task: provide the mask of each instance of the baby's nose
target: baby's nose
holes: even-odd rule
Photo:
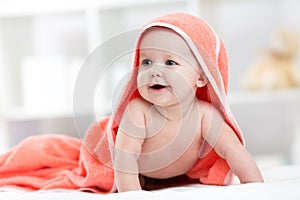
[[[152,66],[149,73],[150,77],[162,77],[162,66],[160,66],[154,65],[156,66]]]

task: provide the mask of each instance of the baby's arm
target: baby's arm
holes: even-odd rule
[[[243,146],[234,132],[224,120],[220,113],[212,106],[207,106],[207,109],[203,117],[202,122],[202,135],[209,144],[213,147],[220,157],[225,159],[232,170],[239,178],[242,183],[259,182],[263,182],[263,178],[259,169],[255,161],[245,147]]]
[[[116,143],[114,162],[114,166],[116,182],[118,192],[121,192],[133,190],[141,190],[141,186],[139,180],[139,170],[137,161],[141,152],[143,143],[145,136],[145,131],[144,118],[142,110],[142,106],[140,100],[133,100],[127,107],[122,117],[122,120],[117,134]]]

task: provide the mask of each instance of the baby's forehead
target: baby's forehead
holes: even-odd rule
[[[178,34],[174,31],[168,28],[158,27],[151,27],[144,31],[140,39],[140,47],[144,47],[148,48],[155,47],[167,47],[176,49],[176,48],[180,47],[189,48],[187,44],[183,38]]]
[[[192,53],[189,47],[186,42],[179,34],[172,30],[168,28],[160,27],[153,27],[149,28],[143,32],[140,39],[140,43],[139,47],[141,51],[149,49],[155,50],[155,49],[159,50],[163,50],[173,52],[182,56],[187,56],[191,54],[193,54]]]
[[[151,27],[144,31],[142,35],[141,35],[139,48],[140,50],[140,55],[144,55],[148,53],[155,54],[155,51],[160,52],[167,52],[171,54],[175,55],[187,60],[188,61],[195,64],[197,63],[194,54],[183,37],[173,30],[168,28],[160,27]]]

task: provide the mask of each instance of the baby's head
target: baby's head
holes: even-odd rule
[[[139,59],[138,79],[137,84],[139,92],[143,98],[154,104],[164,106],[162,105],[168,106],[188,99],[195,98],[196,92],[199,87],[204,87],[207,83],[207,79],[202,70],[200,65],[185,40],[176,32],[168,28],[155,26],[146,30],[140,37],[139,50]]]
[[[130,75],[128,83],[125,87],[120,98],[117,102],[122,102],[115,107],[119,114],[116,118],[120,118],[128,102],[137,97],[142,97],[147,100],[158,105],[169,105],[188,97],[195,98],[195,92],[197,98],[211,103],[220,110],[224,110],[226,105],[226,96],[228,81],[228,63],[226,51],[224,45],[210,25],[198,17],[185,13],[172,13],[157,18],[144,26],[138,37],[136,47],[134,58],[133,69]],[[163,97],[162,91],[172,89],[176,90]],[[163,79],[158,77],[163,73]],[[181,68],[178,64],[185,65]],[[151,74],[157,78],[150,77]],[[177,87],[171,88],[173,84]]]
[[[207,80],[206,83],[198,84],[198,88],[195,88],[195,84],[191,84],[189,81],[197,82],[197,77],[193,77],[193,79],[189,79],[186,84],[190,84],[190,90],[196,90],[196,96],[205,101],[211,102],[215,99],[224,99],[222,96],[226,95],[228,82],[228,65],[227,54],[224,45],[210,25],[201,19],[192,15],[185,13],[172,13],[155,19],[144,26],[138,39],[134,63],[134,68],[133,77],[137,77],[146,67],[150,63],[151,59],[144,59],[145,54],[150,52],[150,48],[156,52],[163,52],[162,48],[170,54],[176,55],[177,58],[184,61],[189,66],[193,67],[191,74],[199,76],[201,73],[201,77]],[[129,95],[131,99],[140,96],[143,92],[141,86],[147,83],[139,82],[140,86],[134,81],[133,87],[136,88],[140,87],[139,90],[135,90],[133,95]],[[170,65],[176,64],[168,61],[168,67],[164,67],[164,71],[174,71]],[[182,94],[178,91],[176,99],[179,100]],[[152,60],[152,65],[163,64]],[[156,85],[155,88],[159,88],[164,86]],[[195,94],[189,90],[187,94]],[[162,63],[166,66],[166,61]],[[177,72],[177,77],[180,75]],[[210,91],[213,91],[213,95]]]

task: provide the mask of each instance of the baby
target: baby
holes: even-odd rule
[[[191,39],[186,32],[173,24],[179,23],[180,28],[180,20],[188,18],[188,22],[195,20],[194,26],[202,26],[203,31],[193,34],[208,34],[204,31],[211,31],[211,36],[204,37],[216,37],[212,29],[206,24],[196,17],[181,13],[167,16],[147,25],[139,38],[136,56],[136,83],[137,97],[131,99],[124,109],[116,136],[114,154],[114,164],[116,187],[119,192],[142,189],[145,177],[157,179],[165,179],[186,174],[189,178],[197,178],[206,173],[207,182],[204,177],[201,182],[211,184],[229,184],[232,179],[232,173],[236,174],[242,183],[263,182],[263,178],[257,165],[243,145],[243,140],[238,128],[227,116],[231,116],[226,111],[226,104],[222,106],[222,97],[218,97],[225,89],[222,83],[228,80],[213,79],[210,72],[218,71],[220,67],[214,63],[213,57],[205,49],[208,44],[195,44],[198,46],[191,46]],[[225,171],[225,173],[221,172],[218,178],[218,172],[213,176],[209,170],[215,166],[215,171]],[[216,51],[224,51],[222,44],[216,44]],[[217,60],[221,64],[226,58],[221,54]],[[201,93],[209,93],[207,97],[201,99]],[[221,92],[214,90],[220,88]]]

